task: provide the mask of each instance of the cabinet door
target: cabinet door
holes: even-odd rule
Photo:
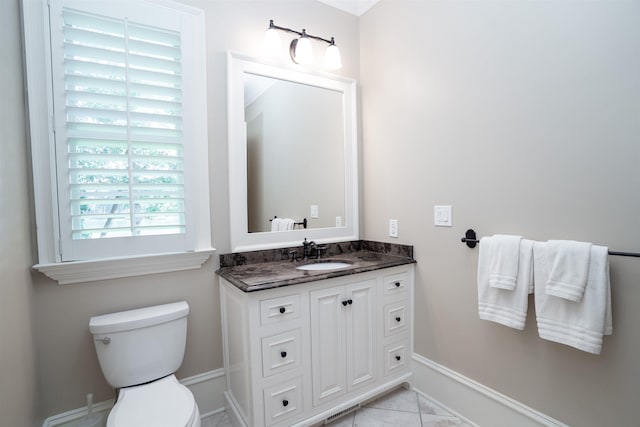
[[[346,300],[343,286],[333,288],[317,290],[310,293],[311,334],[312,348],[312,376],[313,404],[316,406],[345,393],[346,386],[345,363],[345,318],[346,306],[342,304]]]
[[[346,313],[346,370],[349,391],[375,379],[375,358],[377,352],[375,348],[375,315],[378,311],[375,304],[375,280],[371,280],[348,285],[345,289],[348,303]]]

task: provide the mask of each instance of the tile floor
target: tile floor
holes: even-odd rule
[[[221,412],[216,414],[203,419],[202,418],[201,427],[232,427],[231,423],[225,412]]]
[[[365,405],[354,412],[337,419],[328,425],[332,427],[440,427],[452,426],[470,427],[470,425],[414,392],[400,388],[389,393],[376,400]],[[226,414],[222,412],[202,420],[202,427],[232,427]]]

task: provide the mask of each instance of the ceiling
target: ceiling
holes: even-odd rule
[[[352,14],[358,16],[363,14],[380,0],[318,0],[321,2]]]

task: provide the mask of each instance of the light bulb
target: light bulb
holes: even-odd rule
[[[306,37],[303,29],[303,36],[293,41],[292,45],[294,53],[293,58],[294,62],[305,65],[310,64],[314,62],[312,47],[310,40]]]
[[[281,56],[282,52],[282,45],[280,36],[278,30],[272,27],[271,27],[265,32],[264,39],[264,47],[266,55],[273,57]]]
[[[341,57],[339,49],[333,42],[333,37],[332,42],[327,48],[325,53],[324,64],[324,68],[331,70],[336,70],[342,68]]]

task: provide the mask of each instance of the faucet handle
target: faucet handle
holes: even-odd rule
[[[318,258],[318,260],[321,256],[321,251],[325,251],[328,249],[327,245],[317,245],[315,246],[316,252],[316,258]]]
[[[291,256],[291,261],[293,262],[297,260],[297,250],[290,250],[289,252],[288,250],[288,255]]]

